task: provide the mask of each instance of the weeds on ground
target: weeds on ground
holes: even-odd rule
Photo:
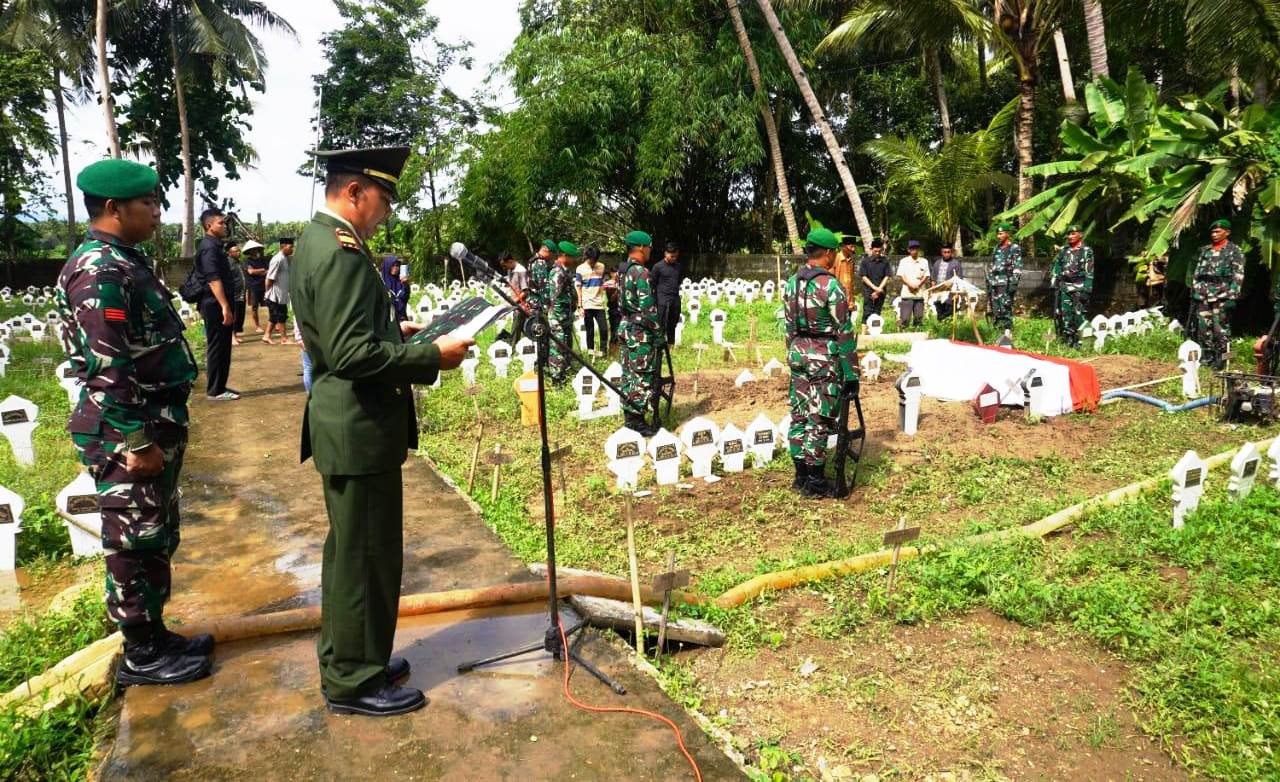
[[[22,782],[57,782],[84,779],[93,757],[94,747],[106,724],[100,717],[105,704],[76,698],[56,708],[44,711],[35,716],[22,715],[12,710],[0,711],[0,778]]]
[[[107,619],[102,590],[89,588],[85,590],[67,610],[46,612],[35,616],[20,617],[9,625],[0,637],[0,692],[7,691],[34,675],[41,673],[70,654],[106,636],[111,628]]]

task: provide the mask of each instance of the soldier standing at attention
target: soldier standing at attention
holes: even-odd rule
[[[552,268],[553,260],[559,253],[559,247],[553,240],[544,239],[536,254],[532,257],[527,265],[528,271],[528,300],[536,309],[545,312],[549,306],[549,295],[547,290],[549,285]],[[519,339],[518,335],[514,338]]]
[[[1074,347],[1079,347],[1079,334],[1081,321],[1085,318],[1092,289],[1095,269],[1095,260],[1092,248],[1083,244],[1083,233],[1080,225],[1073,225],[1069,228],[1068,244],[1059,251],[1053,266],[1051,285],[1055,291],[1055,330],[1059,341]]]
[[[403,339],[421,329],[417,324],[396,321],[391,301],[366,242],[389,214],[409,147],[314,152],[327,161],[324,203],[299,238],[293,260],[291,288],[295,317],[312,363],[312,385],[302,422],[301,457],[312,458],[321,480],[330,529],[323,550],[321,578],[322,615],[318,651],[322,690],[330,711],[383,717],[420,709],[427,701],[420,690],[395,684],[410,673],[406,659],[391,656],[398,614],[403,550],[401,467],[409,449],[417,447],[417,424],[410,383],[431,384],[441,370],[457,367],[472,341],[443,336],[432,343],[406,343]]]
[[[998,225],[997,232],[998,245],[994,252],[993,262],[988,272],[987,281],[989,315],[996,328],[1011,334],[1013,319],[1013,304],[1023,265],[1022,250],[1020,246],[1011,240],[1012,225],[1008,223]]]
[[[1245,257],[1239,247],[1230,241],[1231,223],[1223,218],[1212,222],[1210,229],[1211,244],[1201,247],[1192,280],[1192,300],[1196,321],[1196,340],[1200,342],[1208,362],[1215,370],[1225,370],[1231,334],[1230,318],[1241,292],[1244,276]]]
[[[548,289],[549,309],[547,313],[552,337],[548,359],[551,383],[559,385],[567,380],[570,363],[567,351],[557,341],[571,348],[573,343],[573,316],[576,309],[573,262],[580,254],[578,248],[567,240],[558,243],[558,254],[550,278]]]
[[[808,261],[784,286],[783,301],[788,349],[788,362],[791,369],[789,450],[796,472],[794,487],[807,497],[835,497],[835,486],[824,476],[828,438],[837,432],[841,395],[849,384],[857,384],[856,339],[851,320],[848,296],[830,270],[835,263],[836,237],[829,229],[821,228],[807,234],[805,249]]]
[[[208,676],[214,639],[206,634],[188,639],[166,629],[161,615],[170,593],[170,560],[179,543],[178,481],[188,434],[187,403],[198,368],[184,336],[184,325],[149,260],[135,245],[153,235],[161,214],[156,170],[136,162],[115,159],[92,163],[76,177],[91,224],[86,240],[75,249],[60,273],[56,296],[64,348],[85,389],[67,424],[74,446],[97,487],[105,553],[107,612],[124,636],[124,659],[115,675],[119,684],[176,684]]]
[[[619,295],[621,322],[619,333],[622,344],[622,371],[621,386],[624,396],[626,426],[646,437],[656,434],[656,429],[645,420],[645,412],[653,399],[656,372],[660,355],[665,343],[655,298],[646,264],[650,256],[652,240],[649,234],[639,230],[628,233],[624,239],[628,256],[619,267]]]

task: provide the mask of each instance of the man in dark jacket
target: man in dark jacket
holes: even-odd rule
[[[669,241],[665,246],[663,260],[652,267],[651,275],[659,316],[659,320],[668,345],[675,345],[675,331],[679,320],[681,306],[680,289],[683,273],[679,259],[680,251],[679,244]]]
[[[231,300],[232,292],[236,287],[233,276],[234,272],[224,248],[223,243],[229,232],[225,215],[219,208],[208,208],[199,216],[206,235],[198,245],[195,263],[197,272],[205,287],[197,306],[203,320],[206,340],[206,394],[212,400],[239,400],[239,393],[227,387],[229,373],[235,315]]]

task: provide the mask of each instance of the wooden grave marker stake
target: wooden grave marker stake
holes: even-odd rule
[[[564,464],[564,458],[568,456],[572,449],[570,445],[560,446],[557,442],[550,454],[550,458],[553,463],[557,463],[559,478],[561,497],[561,507],[567,507],[567,487]]]
[[[502,465],[510,463],[513,459],[512,455],[508,453],[503,453],[501,443],[495,443],[494,450],[492,454],[488,457],[488,462],[493,465],[492,481],[491,486],[491,502],[496,502],[500,485],[500,471]]]
[[[477,424],[477,433],[470,464],[468,475],[467,491],[469,495],[474,487],[474,481],[477,470],[484,430],[484,424],[482,420],[478,403],[478,396],[485,390],[479,385],[472,385],[465,390],[466,394],[472,398]]]
[[[632,593],[635,629],[635,647],[637,660],[644,660],[644,643],[643,610],[639,581],[638,564],[630,493],[624,493],[624,512],[626,525],[627,545]]]
[[[694,377],[693,384],[693,395],[696,402],[699,396],[699,376],[701,359],[704,351],[708,349],[708,345],[704,343],[695,343],[692,347],[696,352]]]
[[[896,529],[885,533],[883,539],[883,546],[893,546],[893,555],[886,591],[886,603],[891,598],[898,566],[900,551],[903,544],[917,539],[920,534],[920,527],[905,528],[905,516],[900,519]]]
[[[652,584],[654,591],[662,591],[664,595],[663,607],[660,618],[658,641],[656,653],[656,659],[660,658],[665,644],[667,619],[669,611],[671,594],[674,589],[689,585],[690,575],[688,570],[675,571],[675,550],[668,550],[666,572],[654,577]]]

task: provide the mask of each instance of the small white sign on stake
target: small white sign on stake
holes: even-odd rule
[[[865,322],[870,336],[878,336],[882,333],[884,324],[883,317],[877,314],[872,314],[867,318]]]
[[[710,313],[709,320],[712,331],[712,340],[715,345],[722,345],[724,342],[724,330],[727,316],[726,312],[720,309],[715,309]]]
[[[713,458],[717,455],[720,435],[719,427],[708,418],[696,417],[686,422],[680,430],[680,439],[683,444],[685,453],[692,465],[692,477],[697,478],[704,478],[711,475]]]
[[[1187,340],[1180,346],[1178,351],[1179,367],[1183,370],[1182,387],[1184,397],[1188,399],[1195,399],[1199,397],[1200,391],[1199,371],[1200,367],[1201,351],[1200,345],[1193,341]]]
[[[918,374],[909,369],[899,377],[895,384],[899,397],[899,418],[900,430],[908,436],[913,436],[917,433],[920,404],[922,393],[922,381]]]
[[[862,371],[862,379],[866,381],[877,381],[879,377],[882,366],[882,360],[875,351],[870,351],[863,356],[860,363]]]
[[[515,352],[523,367],[524,373],[535,370],[537,359],[537,344],[533,341],[526,337],[521,337],[515,344]]]
[[[8,440],[13,450],[15,459],[21,466],[32,466],[35,461],[32,439],[32,434],[37,424],[38,407],[31,401],[15,395],[11,395],[0,403],[0,431]]]
[[[1171,469],[1169,475],[1173,485],[1172,497],[1174,505],[1173,528],[1179,529],[1183,528],[1186,515],[1196,509],[1203,493],[1207,470],[1205,462],[1193,451],[1187,451],[1180,461]]]
[[[660,428],[658,432],[648,441],[648,452],[652,460],[658,485],[673,485],[678,482],[681,457],[681,442],[676,436],[664,428]]]
[[[103,552],[101,537],[101,517],[96,483],[89,474],[82,472],[56,496],[56,505],[64,513],[72,517],[79,523],[63,520],[68,531],[74,555],[80,557],[94,556]]]
[[[1261,462],[1261,456],[1253,442],[1246,442],[1239,450],[1230,463],[1230,476],[1228,486],[1228,491],[1231,497],[1237,501],[1245,499],[1253,489]]]

